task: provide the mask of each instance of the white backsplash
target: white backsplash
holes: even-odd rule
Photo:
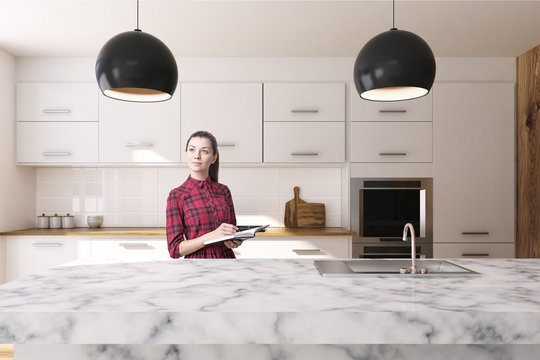
[[[164,227],[167,196],[172,189],[182,184],[190,173],[188,168],[68,168],[46,168],[36,168],[36,215],[57,213],[62,216],[68,213],[75,215],[76,227],[86,227],[86,215],[104,214],[103,227]],[[220,182],[229,186],[235,206],[238,225],[268,224],[272,226],[283,226],[285,203],[294,197],[293,186],[300,186],[300,196],[304,201],[326,203],[326,222],[328,227],[342,227],[342,168],[243,168],[222,166],[219,175]]]

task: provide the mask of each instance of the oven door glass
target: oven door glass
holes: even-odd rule
[[[360,214],[360,221],[363,226],[363,237],[402,237],[404,225],[408,222],[412,223],[416,234],[420,236],[421,200],[420,189],[393,189],[389,190],[377,189],[363,189],[363,214]]]

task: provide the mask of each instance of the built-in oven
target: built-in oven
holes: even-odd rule
[[[353,238],[353,258],[411,258],[411,245],[410,238],[406,241],[402,240],[403,229],[406,223],[411,223],[414,227],[416,238],[416,255],[420,258],[433,258],[433,231],[432,226],[433,182],[431,178],[377,178],[352,178],[350,188],[350,203],[351,229],[358,235]]]

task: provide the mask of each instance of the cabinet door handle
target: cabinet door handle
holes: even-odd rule
[[[43,113],[50,114],[66,114],[71,112],[71,110],[69,109],[43,109]]]
[[[318,110],[316,109],[293,109],[292,108],[291,113],[318,113]]]
[[[146,243],[119,243],[119,246],[123,247],[127,249],[136,249],[149,248],[148,244]]]
[[[69,156],[72,154],[69,152],[43,152],[42,155],[45,156]]]
[[[304,256],[313,255],[325,255],[326,253],[320,249],[293,249],[292,251],[296,254],[301,256],[306,255]]]
[[[62,243],[33,243],[32,246],[35,247],[61,247],[62,245]]]
[[[473,232],[475,231],[471,232],[465,231],[460,234],[465,235],[488,235],[491,234],[487,231],[483,231]]]
[[[461,256],[466,257],[488,257],[490,256],[489,253],[462,253]]]
[[[382,109],[378,111],[380,112],[378,113],[406,113],[406,110],[404,109],[398,109],[394,110],[390,109]]]
[[[153,143],[134,141],[133,141],[125,144],[126,147],[144,147],[148,148],[149,147],[153,147]]]
[[[294,152],[290,154],[293,156],[317,156],[320,154],[317,152]]]
[[[233,143],[224,143],[222,144],[218,143],[218,147],[234,147],[237,145]]]
[[[382,156],[405,156],[408,154],[405,152],[380,152],[379,155]]]

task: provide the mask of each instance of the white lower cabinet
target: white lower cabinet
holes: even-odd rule
[[[515,258],[515,243],[433,243],[433,258],[484,258],[488,257],[493,258]]]
[[[161,236],[143,237],[139,236],[135,237],[125,237],[106,237],[92,238],[91,243],[91,259],[97,261],[145,261],[166,260],[171,259],[168,250],[166,238]]]
[[[85,163],[98,161],[98,122],[17,122],[17,163]]]
[[[61,236],[19,237],[5,237],[5,281],[9,282],[29,275],[36,274],[45,270],[76,260],[83,258],[89,253],[89,243],[84,240],[71,237]]]
[[[271,238],[261,237],[258,239],[253,239],[247,240],[239,247],[234,250],[236,257],[240,259],[245,258],[303,258],[310,259],[333,258],[349,258],[350,254],[352,241],[350,237],[337,237],[333,238],[327,237],[306,237],[284,238]]]
[[[286,162],[290,163],[303,162],[345,162],[345,122],[264,122],[264,162],[274,163],[279,162]]]

